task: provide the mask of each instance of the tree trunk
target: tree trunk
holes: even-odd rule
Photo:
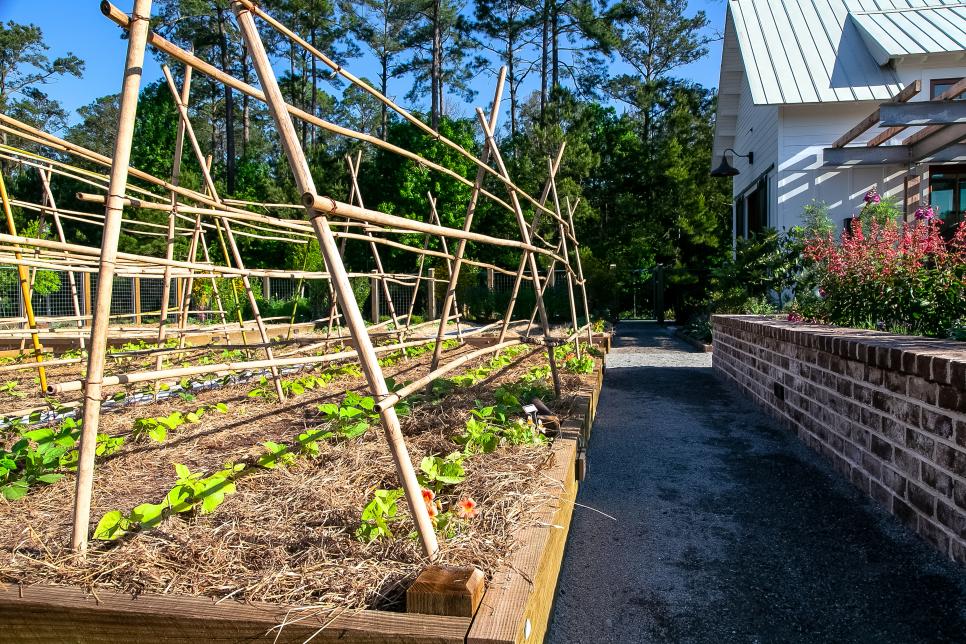
[[[389,57],[385,52],[380,58],[381,69],[380,72],[380,91],[384,96],[388,96]],[[388,106],[383,102],[381,102],[380,131],[380,138],[384,141],[388,139]]]
[[[225,142],[226,164],[226,190],[228,195],[233,195],[235,191],[235,151],[234,128],[234,107],[232,89],[226,84],[224,88],[225,96]],[[229,60],[228,46],[225,28],[225,15],[223,7],[217,6],[217,12],[219,39],[220,60],[223,73],[231,74]]]
[[[547,100],[547,93],[548,65],[550,5],[553,0],[545,0],[542,13],[541,63],[540,118],[541,123],[545,123],[545,116]]]
[[[552,6],[551,23],[552,68],[552,79],[550,92],[552,98],[559,86],[559,47],[560,25],[559,8],[555,1]]]
[[[510,124],[511,140],[515,138],[517,130],[516,116],[517,108],[517,81],[515,75],[515,60],[512,38],[508,39],[507,54],[507,77],[509,85],[510,105]]]
[[[431,71],[431,126],[433,130],[438,131],[442,107],[441,103],[442,49],[441,11],[441,0],[433,0]]]
[[[251,131],[250,112],[250,97],[245,93],[242,98],[242,111],[243,125],[242,148],[242,155],[244,158],[247,154]],[[250,70],[247,47],[244,47],[241,61],[242,67],[243,81],[250,85]]]

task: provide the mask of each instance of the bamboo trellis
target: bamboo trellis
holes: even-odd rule
[[[437,133],[399,105],[344,69],[248,0],[232,0],[231,5],[261,90],[235,78],[150,31],[151,0],[136,0],[130,17],[105,0],[101,12],[129,33],[114,154],[109,158],[0,114],[0,132],[16,136],[30,146],[52,149],[58,158],[3,144],[0,158],[38,169],[46,190],[42,205],[20,198],[13,205],[53,216],[59,239],[38,239],[0,233],[0,263],[19,267],[99,274],[93,314],[83,316],[71,276],[75,323],[91,322],[86,379],[51,384],[50,394],[84,391],[83,412],[71,544],[81,554],[87,549],[94,470],[94,458],[103,387],[255,368],[270,371],[279,400],[284,399],[279,368],[357,358],[371,390],[424,554],[434,557],[439,547],[400,428],[394,405],[443,375],[479,357],[528,341],[545,346],[558,395],[560,390],[554,347],[576,338],[586,328],[592,342],[584,281],[573,223],[574,205],[566,197],[564,213],[555,182],[565,147],[548,160],[548,175],[540,198],[529,195],[511,177],[495,138],[506,71],[499,72],[489,113],[476,109],[484,141],[479,157]],[[222,198],[194,132],[187,108],[193,71],[266,104],[301,197],[300,205],[261,203]],[[446,179],[472,188],[462,227],[445,226],[438,215],[436,197],[427,193],[427,215],[400,216],[365,207],[359,182],[362,154],[347,158],[351,194],[346,202],[319,193],[295,129],[293,117],[335,134],[398,155]],[[477,169],[475,180],[389,142],[324,120],[285,102],[256,23],[257,18],[333,70],[337,76],[369,94],[424,133],[470,160]],[[325,340],[348,340],[353,350],[315,356],[275,355],[271,349],[289,342],[295,318],[293,309],[284,342],[271,341],[249,281],[255,277],[288,277],[325,282],[331,297]],[[142,68],[148,44],[185,68],[181,89],[166,65],[162,71],[179,115],[171,178],[157,178],[129,165]],[[104,377],[108,333],[144,333],[143,327],[111,326],[112,288],[114,277],[156,275],[163,283],[158,326],[148,333],[159,341],[154,370]],[[162,369],[164,351],[192,351],[186,340],[199,330],[191,326],[193,280],[211,280],[221,323],[205,330],[258,332],[259,343],[242,336],[245,349],[264,351],[264,359],[167,369]],[[514,276],[514,285],[507,310],[498,323],[474,328],[461,325],[455,294],[463,264]],[[324,264],[322,271],[246,268],[235,235],[278,240],[297,245],[319,244]],[[429,373],[395,392],[389,392],[376,353],[435,342]],[[565,270],[572,333],[554,335],[543,297],[549,281],[541,271],[541,262]],[[386,302],[391,321],[366,326],[349,278],[371,275]],[[474,215],[482,198],[513,215],[519,233],[514,239],[474,232]],[[94,190],[77,194],[81,202],[104,205],[104,215],[58,208],[49,185],[53,176],[78,181]],[[229,321],[216,277],[239,277],[254,319]],[[438,321],[413,326],[413,312],[420,283],[446,285]],[[518,323],[512,317],[522,283],[532,284],[540,333],[511,333]],[[443,363],[443,346],[453,320],[458,338],[494,331],[493,343]],[[118,251],[120,231],[165,237],[164,258]],[[61,219],[103,227],[100,249],[66,242]],[[349,272],[343,259],[348,241],[365,244],[377,270],[370,274]],[[410,252],[418,262],[417,274],[387,272],[379,248]],[[205,184],[203,193],[180,185],[185,137]],[[479,248],[505,248],[521,254],[515,270],[480,259]],[[38,332],[36,328],[0,332],[0,337],[33,337],[38,346],[43,337],[82,337],[82,330]],[[397,310],[389,283],[413,286],[411,299]],[[423,275],[426,259],[441,260],[447,274],[445,281]],[[224,263],[213,263],[206,238],[215,233]],[[391,323],[395,342],[376,348],[372,334],[386,334]],[[169,299],[175,280],[182,280],[171,326]],[[292,219],[270,213],[301,207],[307,219]],[[165,214],[166,225],[139,219],[140,211]],[[576,286],[580,286],[586,327],[578,327]],[[555,243],[539,234],[541,219],[551,220]],[[175,258],[178,237],[189,239],[186,258]],[[178,337],[177,349],[163,347],[169,337]],[[83,168],[64,161],[64,154],[83,163]],[[494,194],[492,186],[506,192],[505,199]]]

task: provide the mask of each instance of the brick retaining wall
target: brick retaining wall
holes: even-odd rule
[[[799,324],[758,316],[714,316],[714,373],[729,380],[795,432],[808,445],[828,458],[837,470],[952,559],[966,563],[966,344],[851,329]]]

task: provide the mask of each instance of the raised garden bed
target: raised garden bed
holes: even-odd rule
[[[30,489],[25,498],[7,504],[0,525],[4,543],[0,570],[0,628],[9,642],[60,641],[274,641],[451,642],[539,641],[545,630],[576,492],[577,455],[588,435],[603,374],[599,358],[589,375],[562,374],[564,394],[548,405],[562,420],[562,433],[551,443],[510,445],[465,459],[465,480],[439,494],[449,510],[457,498],[473,497],[482,511],[479,517],[462,523],[452,537],[444,538],[439,564],[480,567],[488,577],[483,602],[473,618],[403,613],[405,589],[428,564],[414,541],[406,537],[412,525],[402,502],[394,538],[363,543],[354,537],[361,510],[376,489],[394,486],[393,466],[377,427],[356,438],[322,442],[317,456],[270,468],[252,467],[250,475],[235,481],[237,491],[212,513],[171,516],[150,530],[134,530],[117,541],[94,543],[86,566],[75,562],[66,549],[72,479]],[[227,413],[210,412],[197,422],[178,427],[166,441],[132,440],[97,465],[94,520],[114,509],[125,511],[138,504],[162,498],[174,479],[171,462],[184,463],[191,471],[210,472],[227,461],[253,463],[264,457],[264,441],[286,444],[317,421],[316,404],[341,401],[346,390],[361,387],[362,381],[347,372],[280,405],[249,395],[254,383],[239,383],[218,391],[200,392],[187,406],[181,399],[104,414],[102,432],[122,436],[138,418],[163,416],[173,409],[237,402]],[[517,382],[546,362],[541,352],[527,350],[505,366],[486,372],[489,357],[470,364],[450,378],[471,377],[437,399],[417,400],[402,424],[413,460],[450,452],[472,409],[491,405],[494,390]],[[400,380],[418,378],[427,368],[427,355],[387,364],[386,372]]]

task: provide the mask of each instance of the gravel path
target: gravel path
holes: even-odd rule
[[[588,476],[579,493],[572,523],[548,638],[548,642],[966,642],[966,568],[951,564],[847,483],[821,459],[712,375],[710,354],[694,353],[654,325],[622,323],[614,350],[607,356],[607,371],[588,458]]]

